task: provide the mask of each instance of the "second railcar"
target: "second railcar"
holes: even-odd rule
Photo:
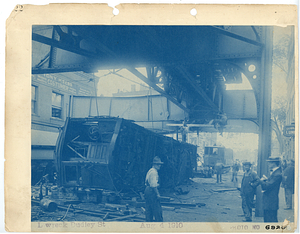
[[[192,177],[193,170],[196,166],[196,155],[197,148],[193,145],[177,141],[172,138],[155,133],[136,124],[131,121],[120,118],[106,117],[94,117],[90,118],[68,118],[58,137],[55,155],[55,159],[58,175],[58,181],[61,186],[73,186],[91,188],[91,187],[125,192],[129,190],[140,191],[144,190],[144,182],[147,171],[151,168],[153,158],[158,155],[164,163],[164,164],[159,172],[160,176],[160,183],[162,188],[169,188],[180,184]]]
[[[231,149],[219,146],[207,146],[209,147],[205,147],[204,156],[204,166],[208,167],[209,168],[215,168],[215,164],[219,161],[224,164],[224,171],[227,172],[231,169],[230,168],[233,164],[233,150]]]

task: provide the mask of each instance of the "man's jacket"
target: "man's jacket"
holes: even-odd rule
[[[294,191],[294,167],[290,165],[283,171],[283,177],[284,177],[282,181],[284,187],[292,190],[293,193]]]
[[[256,190],[256,188],[259,184],[260,180],[256,173],[252,171],[248,171],[250,172],[245,172],[242,180],[241,187],[241,195],[243,195],[245,196],[254,194]]]
[[[264,210],[278,210],[279,208],[279,200],[278,193],[279,195],[280,184],[282,180],[282,177],[281,168],[279,168],[275,170],[266,181],[261,181],[261,185],[263,192],[263,204]]]
[[[222,173],[222,171],[224,167],[223,163],[219,163],[219,162],[215,164],[215,167],[216,173]]]

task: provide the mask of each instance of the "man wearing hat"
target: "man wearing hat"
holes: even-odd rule
[[[282,179],[282,175],[280,165],[280,157],[271,157],[267,160],[270,173],[270,175],[268,179],[264,174],[260,181],[263,192],[263,198],[264,218],[264,222],[278,222],[277,216],[277,212],[279,208],[279,197],[278,197],[280,186]]]
[[[286,210],[288,210],[292,209],[292,197],[294,193],[294,160],[291,160],[290,162],[284,170],[283,173],[283,177],[282,182],[285,192]]]
[[[251,222],[252,220],[252,212],[254,197],[256,189],[260,182],[259,178],[255,172],[251,170],[251,165],[253,165],[249,162],[244,162],[243,165],[244,175],[242,180],[240,194],[242,198],[242,207],[244,214],[245,218],[244,222]]]
[[[147,173],[145,181],[146,189],[145,188],[146,214],[146,222],[163,222],[162,211],[161,205],[159,199],[160,199],[160,195],[158,191],[159,181],[158,171],[163,163],[160,158],[156,156],[153,160],[153,165],[152,167]]]
[[[215,168],[217,179],[217,183],[222,183],[222,175],[224,166],[221,160],[218,160],[216,164],[215,163]]]

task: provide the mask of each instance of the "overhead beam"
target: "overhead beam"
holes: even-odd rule
[[[53,68],[53,67],[55,64],[55,57],[57,48],[52,46],[51,46],[50,50],[49,59],[49,66],[47,67],[52,68]],[[52,40],[55,40],[56,30],[55,31],[53,27],[52,34]]]
[[[154,83],[152,82],[146,77],[136,69],[133,67],[126,67],[126,69],[143,81],[149,85],[151,87],[158,92],[163,96],[170,100],[171,101],[176,105],[188,113],[191,111],[186,107],[180,103],[174,98],[166,93],[165,91],[160,88]]]
[[[80,36],[84,38],[86,38],[91,42],[93,43],[96,48],[97,49],[102,52],[112,57],[118,57],[118,55],[106,46],[102,44],[102,43],[92,37],[94,36],[94,37],[96,36],[90,33],[84,32],[84,33],[80,30],[76,30],[76,27],[74,26],[68,26],[70,29]]]
[[[256,41],[260,41],[261,40],[259,35],[255,27],[256,26],[251,26],[252,29],[256,36]]]
[[[42,43],[68,51],[84,56],[92,58],[98,60],[100,59],[98,55],[89,51],[58,41],[52,39],[47,37],[45,37],[35,33],[32,33],[32,40]],[[152,82],[146,77],[133,67],[128,66],[126,69],[135,75],[146,83],[162,95],[169,99],[171,101],[185,111],[189,113],[189,109],[176,100],[176,99],[168,94],[154,83]],[[178,70],[196,91],[208,104],[212,108],[218,112],[218,108],[202,89],[202,88],[197,85],[189,73],[181,66]],[[110,56],[117,58],[117,55],[103,44],[97,41],[93,41],[96,45],[99,50]],[[234,35],[228,31],[217,28],[216,29],[222,33],[230,36],[236,38],[241,39],[249,43],[253,41],[242,37],[238,35]],[[43,71],[36,69],[32,69],[33,74],[45,73],[45,71],[54,73],[55,72],[63,72],[73,68],[70,68],[66,70],[62,69],[60,70],[42,69]]]
[[[95,58],[93,59],[99,59],[98,55],[94,54],[90,52],[79,48],[75,48],[69,45],[40,35],[35,33],[32,33],[32,40],[52,46],[78,54],[83,56]],[[180,103],[174,98],[169,95],[155,84],[149,81],[150,80],[133,67],[126,67],[128,71],[135,75],[146,83],[159,93],[167,98],[183,110],[187,112],[188,114],[189,110],[189,109]],[[98,41],[97,45],[102,48],[102,51],[114,56],[115,57],[117,57],[115,53],[110,50],[100,43]]]
[[[201,95],[201,96],[209,105],[211,107],[216,110],[218,110],[218,108],[207,95],[202,89],[202,88],[197,85],[187,71],[182,66],[178,66],[178,69],[180,72],[193,87],[196,91],[197,93]],[[155,44],[156,48],[157,47],[161,50],[162,48],[158,41],[156,39],[151,32],[149,28],[146,28],[141,31]]]
[[[64,50],[78,54],[83,56],[95,58],[93,59],[99,59],[98,55],[86,50],[80,49],[82,48],[77,48],[65,43],[59,42],[61,41],[54,40],[50,38],[34,33],[32,33],[32,40],[45,44],[59,48]]]
[[[52,47],[60,48],[60,49],[75,53],[83,56],[92,58],[96,60],[100,60],[100,59],[99,55],[90,51],[85,50],[78,47],[73,46],[60,41],[55,40],[35,33],[32,33],[32,40],[35,41],[48,45]],[[98,50],[104,53],[109,56],[113,57],[117,57],[117,55],[103,44],[89,37],[89,40],[94,43]],[[46,73],[49,72],[50,74],[52,70],[44,70],[44,68],[42,68],[37,70],[33,69],[34,74]],[[206,58],[200,59],[196,61],[193,61],[193,63],[203,62],[209,60],[220,60],[220,58],[215,57],[217,58]],[[163,63],[163,65],[167,66],[171,66],[172,65],[176,66],[179,64],[175,63]],[[152,66],[158,66],[157,62],[153,62],[149,61],[147,63]],[[65,68],[58,72],[68,72],[68,69],[64,70]],[[110,69],[112,68],[110,67],[104,66],[105,68]],[[76,31],[77,34],[80,34],[80,32]],[[232,58],[236,60],[237,57]],[[228,31],[222,30],[226,32]],[[88,35],[84,35],[85,37]],[[52,73],[55,72],[54,70]],[[72,68],[69,69],[72,70]],[[217,29],[220,30],[222,29]],[[189,64],[191,63],[186,63]]]
[[[238,40],[243,41],[250,44],[257,46],[264,47],[264,44],[258,41],[250,39],[228,31],[215,26],[210,26],[212,29],[218,33],[234,38]]]
[[[89,71],[93,68],[90,66],[77,66],[75,67],[64,67],[46,68],[42,68],[38,69],[36,68],[32,68],[32,74],[46,74],[57,73],[72,72],[85,71]]]
[[[206,102],[207,102],[210,107],[217,111],[220,109],[216,106],[216,105],[207,95],[201,87],[197,84],[196,83],[193,79],[189,73],[184,67],[180,66],[177,69],[195,90],[205,101]]]

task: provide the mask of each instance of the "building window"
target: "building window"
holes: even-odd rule
[[[62,117],[62,95],[54,92],[52,92],[52,117],[59,118],[61,119]]]
[[[35,86],[31,86],[31,110],[32,114],[37,114],[37,87]]]

